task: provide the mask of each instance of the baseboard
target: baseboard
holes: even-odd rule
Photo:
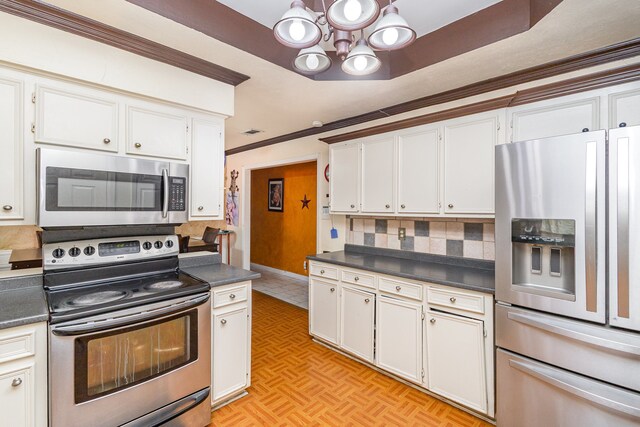
[[[250,263],[250,270],[269,272],[278,274],[305,281],[308,281],[308,276],[298,274],[266,266],[254,263]]]

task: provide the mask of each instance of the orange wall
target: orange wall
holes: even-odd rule
[[[316,254],[317,178],[316,161],[280,167],[256,170],[251,171],[251,262],[303,275],[308,274],[302,267],[307,255]],[[284,207],[283,212],[268,211],[268,179],[284,178]],[[309,208],[302,209],[301,201],[305,195],[310,199]]]

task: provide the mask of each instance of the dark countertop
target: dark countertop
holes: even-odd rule
[[[255,272],[235,267],[220,263],[212,264],[188,267],[181,267],[181,271],[200,279],[208,282],[211,288],[238,282],[253,280],[260,278],[260,274]]]
[[[347,245],[343,251],[320,254],[306,257],[311,260],[360,269],[420,281],[444,285],[486,293],[495,294],[495,273],[491,267],[492,263],[482,261],[476,262],[464,259],[423,254],[400,254],[405,251],[384,250]]]
[[[42,282],[42,275],[34,276],[10,277],[0,279],[0,329],[4,329],[39,322],[43,322],[49,320],[49,313]]]

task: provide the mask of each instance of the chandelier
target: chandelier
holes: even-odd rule
[[[376,22],[380,12],[380,6],[376,0],[334,0],[327,8],[322,0],[323,11],[319,13],[308,10],[302,0],[293,0],[290,7],[276,24],[273,29],[275,37],[280,43],[288,47],[301,49],[293,64],[296,70],[305,74],[317,74],[331,68],[331,60],[319,43],[322,39],[327,43],[333,36],[333,44],[336,50],[336,54],[343,62],[341,68],[346,73],[359,76],[371,74],[380,68],[381,62],[372,48],[380,50],[396,50],[406,47],[416,39],[416,33],[399,14],[397,8],[390,2],[383,12],[383,16],[366,39],[364,35],[364,29]],[[327,33],[323,35],[321,27],[327,25]],[[356,42],[354,33],[360,32],[360,37]]]

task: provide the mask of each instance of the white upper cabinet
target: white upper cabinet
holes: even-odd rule
[[[190,216],[194,219],[207,219],[221,217],[223,174],[223,134],[222,123],[199,119],[193,119],[192,124],[192,139],[190,181],[191,194],[190,207]]]
[[[394,204],[395,158],[395,137],[387,137],[381,139],[369,140],[362,143],[362,196],[361,200],[363,213],[393,213],[395,209]]]
[[[330,183],[331,205],[330,207],[332,212],[358,212],[360,208],[360,143],[352,143],[337,144],[330,147]]]
[[[439,146],[438,142],[439,132],[437,128],[432,128],[404,134],[398,136],[397,189],[397,202],[396,209],[399,214],[414,214],[418,213],[435,214],[439,212]]]
[[[448,121],[444,127],[444,194],[443,198],[444,212],[448,214],[494,214],[494,146],[502,141],[498,134],[503,135],[503,131],[500,132],[500,113],[492,112]]]
[[[609,128],[615,128],[623,126],[633,126],[640,125],[640,89],[628,91],[612,94],[609,97]]]
[[[164,109],[159,106],[147,106],[141,107],[129,105],[127,109],[127,142],[126,151],[130,154],[183,160],[187,159],[188,123],[187,116],[171,109]]]
[[[23,218],[23,170],[22,166],[23,158],[23,81],[11,79],[0,76],[0,183],[0,220],[14,220]]]
[[[75,85],[71,90],[65,86],[37,85],[35,96],[36,109],[35,128],[35,142],[105,151],[118,152],[118,101],[114,98],[110,98],[107,93]]]
[[[554,99],[514,108],[512,115],[512,142],[550,137],[596,130],[600,129],[599,113],[600,103],[600,97],[592,97],[584,99],[578,99],[568,102],[564,102]]]

